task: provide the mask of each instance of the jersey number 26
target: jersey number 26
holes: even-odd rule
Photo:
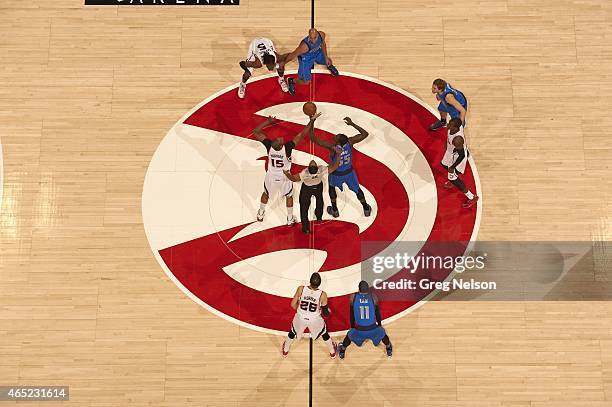
[[[300,304],[300,309],[311,312],[316,312],[317,308],[317,304],[307,301],[301,301]]]

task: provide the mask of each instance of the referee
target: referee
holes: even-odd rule
[[[314,196],[316,200],[315,215],[318,220],[322,220],[323,210],[323,177],[335,171],[340,164],[340,160],[336,160],[336,162],[329,166],[318,166],[314,160],[311,160],[307,168],[296,174],[292,174],[288,171],[284,171],[286,177],[295,182],[303,181],[303,184],[300,190],[299,198],[300,210],[300,215],[302,227],[302,232],[306,234],[310,234],[310,228],[308,214],[312,196]]]

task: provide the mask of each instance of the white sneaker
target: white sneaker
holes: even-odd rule
[[[246,84],[242,82],[241,81],[238,90],[238,96],[240,99],[244,99],[245,98],[246,88]]]
[[[295,216],[293,215],[287,217],[287,226],[291,226],[297,222],[297,220]]]
[[[263,221],[265,213],[265,210],[263,210],[259,209],[257,213],[257,221],[261,222],[262,221]]]
[[[278,82],[283,92],[287,93],[289,90],[288,86],[283,77],[278,77]]]

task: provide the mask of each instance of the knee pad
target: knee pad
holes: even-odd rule
[[[323,336],[321,336],[324,341],[326,341],[330,339],[330,334],[329,336],[328,332],[326,332],[321,335]]]
[[[365,200],[365,196],[362,190],[360,189],[359,189],[356,194],[357,198],[361,201]]]
[[[337,197],[336,188],[333,186],[329,186],[329,195],[332,201],[335,201]]]
[[[288,338],[293,340],[293,338],[294,340],[296,336],[295,333],[291,332],[288,333]]]

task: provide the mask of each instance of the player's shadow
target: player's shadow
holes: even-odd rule
[[[348,405],[356,400],[361,400],[365,406],[370,401],[380,401],[389,400],[386,396],[386,389],[382,388],[379,389],[369,384],[374,378],[377,383],[381,374],[376,374],[379,369],[387,364],[392,364],[394,371],[394,377],[409,381],[411,388],[419,384],[417,380],[409,374],[407,369],[401,364],[387,358],[384,354],[384,348],[382,344],[375,348],[380,352],[380,356],[373,356],[372,362],[367,365],[356,365],[351,363],[350,358],[352,352],[364,351],[353,344],[347,350],[346,360],[335,363],[332,368],[328,370],[323,379],[317,379],[317,374],[321,369],[315,367],[314,374],[318,391],[326,390],[329,397],[333,398],[338,405]],[[397,339],[394,343],[394,351],[401,351],[404,347]],[[371,348],[372,344],[368,341],[362,346]],[[364,398],[363,392],[367,392],[368,396]]]
[[[284,339],[283,337],[269,335],[270,346],[279,350],[278,358],[275,362],[271,364],[266,375],[262,377],[258,384],[242,401],[245,405],[262,406],[283,406],[287,405],[288,400],[292,393],[284,388],[282,392],[279,380],[281,380],[285,383],[291,383],[297,386],[300,382],[308,379],[308,360],[303,360],[295,358],[295,352],[290,353],[287,358],[280,357],[280,349]],[[287,363],[291,363],[293,367],[297,366],[290,375],[284,375],[280,379],[278,374],[279,366]],[[305,338],[300,341],[294,342],[292,348],[293,352],[299,346],[304,345],[308,346],[308,339]]]
[[[211,44],[212,54],[212,64],[202,62],[202,64],[218,73],[221,78],[228,82],[233,83],[238,82],[242,75],[242,71],[238,64],[247,54],[249,43],[248,41],[235,41],[225,36],[219,36],[213,40]],[[228,57],[228,53],[236,58]],[[228,62],[226,63],[219,63],[218,61]]]

